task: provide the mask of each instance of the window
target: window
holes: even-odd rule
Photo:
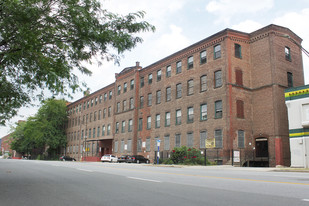
[[[148,77],[148,84],[152,84],[152,74],[149,74]]]
[[[192,123],[194,120],[194,112],[193,107],[188,107],[187,110],[187,121],[188,123]]]
[[[98,120],[101,120],[102,112],[102,110],[99,110],[98,116]]]
[[[101,94],[99,98],[99,103],[102,103],[102,98],[103,98]]]
[[[143,119],[141,118],[139,118],[138,125],[138,130],[141,131],[142,131],[143,125]]]
[[[81,112],[81,104],[79,104],[79,112]]]
[[[207,54],[205,49],[204,51],[200,52],[200,64],[203,64],[207,62]]]
[[[170,77],[171,75],[171,66],[170,65],[166,67],[166,77]]]
[[[125,81],[123,91],[125,94],[127,91],[127,83]]]
[[[156,93],[156,103],[159,104],[161,103],[161,90],[158,90]]]
[[[140,98],[140,108],[143,108],[144,104],[144,97],[142,95]]]
[[[117,154],[118,150],[118,141],[115,141],[114,146],[114,150]]]
[[[111,115],[111,107],[108,107],[108,117],[112,116]]]
[[[170,149],[170,136],[169,135],[165,135],[164,138],[164,150],[167,151]]]
[[[235,57],[238,58],[242,58],[241,51],[241,45],[237,44],[234,45],[235,49]]]
[[[217,119],[222,118],[222,101],[220,100],[218,101],[216,101],[215,104],[215,118]]]
[[[243,75],[241,70],[237,69],[238,70],[235,70],[236,84],[236,85],[243,86]]]
[[[116,122],[115,128],[116,126],[115,131],[116,135],[119,131],[119,122]]]
[[[122,127],[121,132],[124,133],[125,131],[125,121],[122,121]]]
[[[141,89],[144,85],[144,77],[141,77],[140,79],[140,83]]]
[[[82,130],[81,133],[81,140],[83,140],[84,136],[84,130]]]
[[[244,102],[242,100],[238,100],[236,101],[237,113],[237,118],[244,118]]]
[[[134,107],[134,102],[133,98],[134,97],[130,98],[130,109],[133,109]]]
[[[91,138],[91,130],[93,129],[89,128],[88,133],[89,131],[88,135],[89,133],[89,138]]]
[[[89,108],[90,104],[89,100],[88,102],[87,100],[87,110]]]
[[[141,152],[142,150],[142,139],[140,138],[138,138],[137,145],[137,152]]]
[[[208,76],[204,75],[200,77],[200,91],[203,92],[207,90],[207,77]]]
[[[200,148],[205,148],[205,145],[207,137],[207,131],[201,131],[200,134]]]
[[[88,121],[92,122],[92,113],[90,113],[90,120]]]
[[[111,135],[110,134],[111,127],[110,124],[108,124],[107,129],[107,135]]]
[[[216,148],[222,148],[223,144],[222,139],[222,130],[220,129],[216,130],[215,131],[215,136],[214,134],[215,138],[215,144]]]
[[[158,128],[160,127],[160,114],[157,114],[156,116],[156,120],[155,127]]]
[[[150,144],[151,143],[150,139],[151,141],[150,137],[147,137],[146,140],[146,152],[150,152]]]
[[[117,107],[116,107],[117,109],[117,113],[121,112],[120,111],[120,102],[117,102]]]
[[[133,128],[133,120],[131,119],[129,119],[128,130],[128,132],[131,132]]]
[[[175,134],[175,147],[180,147],[181,145],[181,134]]]
[[[100,135],[100,127],[97,127],[97,137],[101,136]]]
[[[123,111],[126,111],[127,109],[127,101],[125,99],[123,102]]]
[[[170,101],[171,99],[171,87],[167,87],[166,90],[166,102]]]
[[[130,90],[133,90],[134,88],[134,80],[133,78],[130,82]]]
[[[188,65],[187,64],[187,69],[192,69],[193,67],[193,56],[189,56],[191,57],[188,57],[187,61]]]
[[[190,132],[188,133],[187,134],[187,146],[189,147],[193,147],[194,142],[193,138],[193,134],[194,133]]]
[[[122,139],[121,141],[120,152],[123,153],[124,151],[124,140]]]
[[[182,62],[180,61],[179,60],[176,64],[176,74],[183,72],[182,71]]]
[[[176,85],[176,98],[181,98],[182,96],[182,87],[181,83],[180,83]]]
[[[201,104],[200,109],[200,120],[202,121],[207,120],[207,104]]]
[[[194,82],[191,78],[191,80],[188,80],[187,83],[187,94],[188,96],[193,94],[194,92]]]
[[[293,87],[293,74],[291,72],[287,72],[287,75],[288,87]]]
[[[128,139],[127,146],[127,152],[131,152],[132,148],[132,140],[130,139]]]
[[[157,81],[160,81],[161,80],[161,76],[162,72],[163,71],[159,70],[157,72]]]
[[[96,121],[97,116],[97,112],[95,110],[94,115],[94,121]]]
[[[151,129],[151,116],[148,116],[147,119],[147,129]]]
[[[166,112],[165,115],[165,125],[166,127],[170,126],[170,112]]]
[[[176,125],[180,125],[181,123],[181,110],[179,109],[180,110],[176,110]]]
[[[107,99],[107,93],[105,93],[104,96],[104,101],[108,100]]]
[[[214,47],[214,59],[220,58],[221,56],[221,45],[220,44],[215,46]]]
[[[109,94],[109,99],[112,99],[112,91],[110,91]]]
[[[95,100],[91,99],[91,107],[93,107],[94,101]]]
[[[242,130],[238,130],[238,148],[244,148],[245,146],[245,138],[244,131]]]
[[[105,136],[105,132],[106,128],[104,124],[102,127],[102,136]]]
[[[289,47],[285,47],[285,59],[289,61],[291,61],[290,47],[289,49]]]
[[[103,111],[103,118],[107,117],[106,116],[106,108],[104,108]]]
[[[222,74],[221,70],[219,70],[214,73],[215,83],[215,88],[222,86]]]
[[[121,85],[118,85],[117,94],[120,95],[121,91]]]
[[[150,93],[149,92],[148,97],[147,105],[150,106],[152,105],[152,94]]]
[[[84,111],[86,108],[86,102],[84,102],[83,109]]]

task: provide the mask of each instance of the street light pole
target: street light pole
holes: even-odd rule
[[[282,36],[289,39],[303,51],[307,56],[308,58],[309,56],[309,52],[305,49],[297,42],[287,34],[286,34],[282,35]]]

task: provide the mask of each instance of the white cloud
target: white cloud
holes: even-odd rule
[[[232,26],[232,30],[233,29],[244,32],[249,33],[250,33],[257,30],[261,28],[266,25],[263,25],[258,22],[251,20],[247,20],[245,21],[244,21],[238,24]]]
[[[146,13],[145,19],[156,26],[163,23],[166,16],[171,15],[184,7],[185,3],[189,1],[190,0],[168,0],[170,1],[162,0],[155,0],[157,1],[149,0],[117,0],[117,4],[112,0],[101,0],[104,9],[117,13],[124,15],[128,13],[128,12],[145,11]]]
[[[170,25],[169,28],[170,28],[170,32],[166,33],[159,37],[159,39],[155,41],[153,46],[154,46],[153,52],[154,56],[158,58],[162,58],[177,51],[186,47],[191,43],[189,39],[185,36],[182,33],[182,28],[174,25]],[[161,49],[164,48],[164,50]]]
[[[246,0],[213,0],[206,5],[206,11],[207,11],[214,14],[218,16],[218,21],[217,19],[216,23],[222,23],[229,24],[230,21],[233,16],[237,15],[250,13],[250,14],[271,9],[272,8],[274,4],[274,0],[268,0],[250,1],[250,3]]]

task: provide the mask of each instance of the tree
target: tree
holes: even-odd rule
[[[73,69],[77,69],[84,74],[90,75],[92,72],[83,66],[83,62],[93,63],[96,62],[100,64],[104,60],[113,60],[119,64],[120,55],[125,51],[134,48],[138,43],[143,42],[141,38],[134,35],[140,32],[151,31],[156,29],[146,21],[139,21],[144,18],[144,12],[131,13],[125,16],[121,16],[107,11],[102,8],[98,0],[1,0],[0,5],[0,86],[1,90],[0,97],[0,124],[5,124],[5,122],[17,113],[17,109],[35,97],[34,92],[38,90],[41,91],[39,98],[43,98],[43,90],[47,89],[55,95],[59,93],[69,95],[69,92],[74,92],[79,86],[78,77],[73,73]],[[116,53],[111,52],[114,49]]]
[[[11,147],[18,152],[24,154],[34,150],[34,148],[37,153],[42,155],[47,148],[48,153],[54,155],[58,153],[61,148],[65,147],[66,143],[65,127],[64,126],[67,121],[66,102],[62,100],[49,99],[44,101],[37,114],[33,117],[28,118],[27,122],[19,123],[12,134],[13,141],[12,139]]]

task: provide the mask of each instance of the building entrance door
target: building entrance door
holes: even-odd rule
[[[268,139],[266,138],[257,138],[256,141],[256,157],[263,158],[268,158]]]

